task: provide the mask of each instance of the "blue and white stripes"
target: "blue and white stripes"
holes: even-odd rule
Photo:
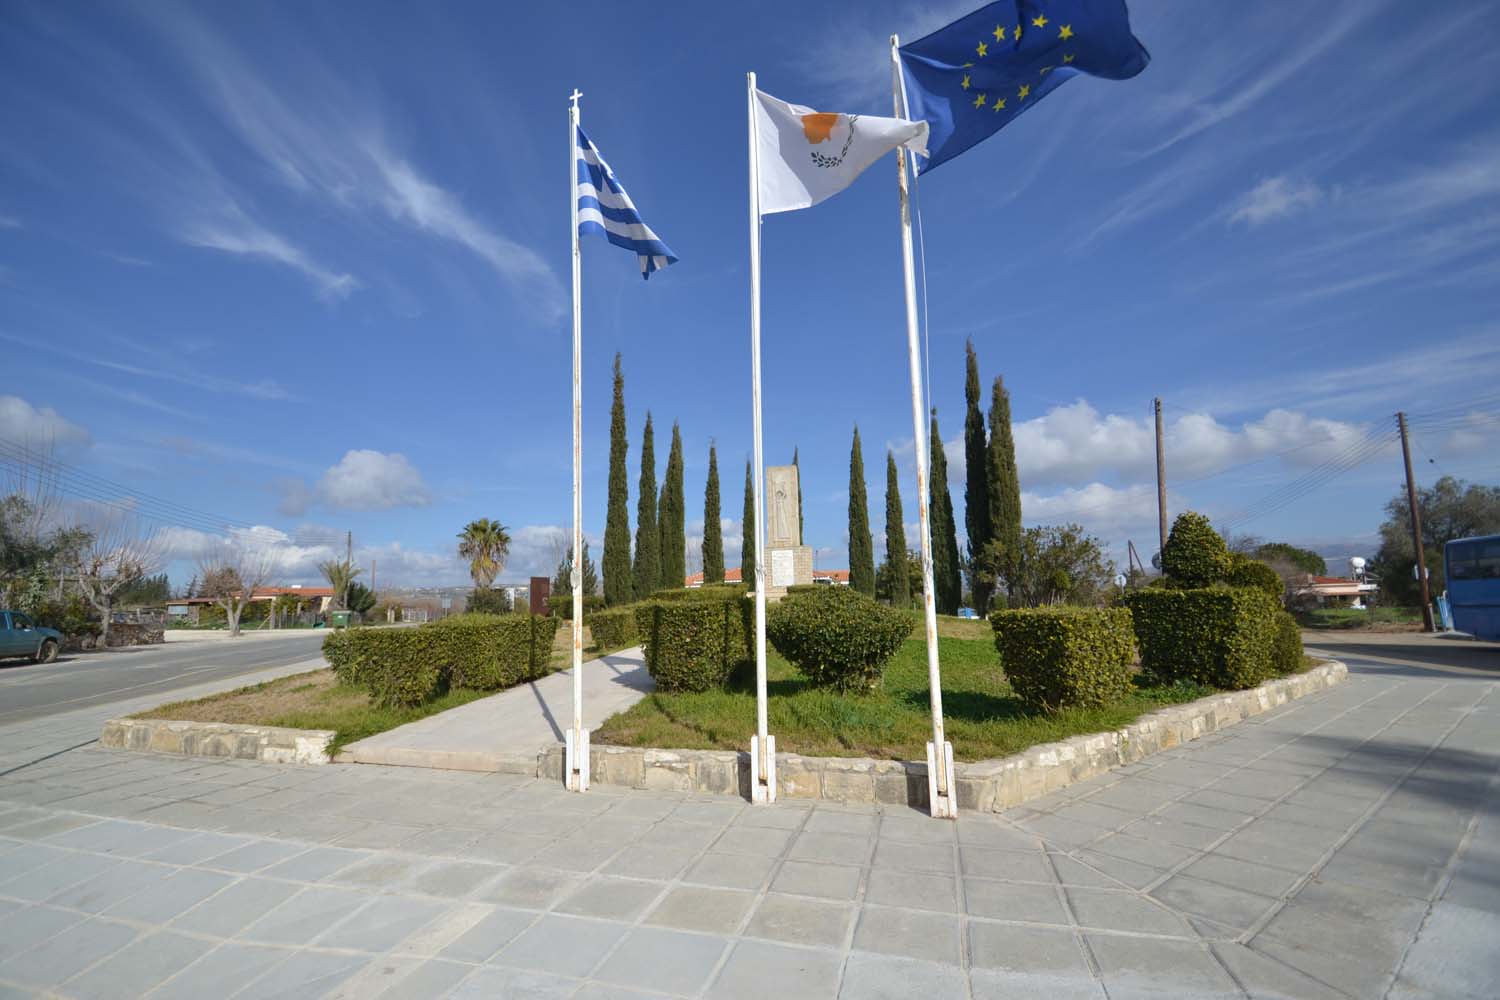
[[[641,219],[631,200],[582,128],[577,126],[575,140],[576,190],[579,236],[596,233],[615,245],[637,253],[644,279],[679,259]]]

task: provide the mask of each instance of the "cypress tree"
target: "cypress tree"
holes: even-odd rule
[[[891,604],[899,608],[909,607],[911,600],[907,559],[907,545],[904,531],[903,512],[899,489],[896,464],[892,453],[888,449],[887,464],[886,505],[886,562],[891,583]]]
[[[742,532],[741,581],[745,586],[753,588],[756,569],[756,524],[754,510],[754,498],[751,461],[747,459],[746,467],[742,519]]]
[[[962,599],[962,585],[956,536],[956,526],[947,478],[947,461],[934,408],[931,419],[929,509],[933,549],[934,600],[938,614],[955,615]]]
[[[618,352],[615,357],[609,458],[608,502],[602,561],[606,605],[617,605],[631,602],[634,590],[631,567],[627,460],[628,442],[623,395],[623,380],[621,356]]]
[[[873,598],[875,593],[875,571],[872,539],[869,526],[867,494],[859,433],[856,424],[851,448],[848,515],[850,587]]]
[[[664,478],[658,515],[658,529],[660,533],[661,555],[660,572],[662,589],[680,589],[685,585],[686,567],[685,503],[684,492],[684,463],[679,426],[674,422],[669,456]]]
[[[654,460],[654,446],[652,418],[648,410],[643,436],[633,574],[634,580],[634,596],[638,599],[648,598],[659,586],[661,577],[660,564],[660,541],[657,523],[657,495]]]
[[[981,405],[981,387],[976,354],[971,339],[966,344],[966,383],[965,453],[966,465],[965,513],[967,540],[967,566],[970,589],[976,609],[981,613],[987,612],[993,585],[985,557],[993,533],[989,492],[988,452],[984,415]]]
[[[797,540],[799,545],[804,544],[803,535],[803,506],[798,449],[794,446],[794,451],[793,466],[798,469],[797,503],[798,521],[798,536]]]
[[[1022,517],[1019,482],[1012,431],[1009,396],[1000,376],[993,381],[989,421],[989,443],[986,466],[989,483],[991,538],[986,561],[991,575],[997,585],[1013,575],[1014,561],[1020,552],[1022,533]]]
[[[724,583],[724,559],[722,535],[720,488],[715,447],[711,442],[707,483],[705,493],[703,549],[704,585]]]

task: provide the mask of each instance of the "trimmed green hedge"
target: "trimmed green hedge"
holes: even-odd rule
[[[661,602],[718,602],[735,599],[746,595],[748,590],[744,586],[733,584],[716,584],[693,588],[674,588],[659,590],[652,594],[650,600]],[[748,592],[753,598],[753,591]]]
[[[1014,692],[1030,707],[1051,712],[1066,707],[1101,707],[1124,697],[1131,689],[1130,666],[1135,651],[1131,612],[1123,608],[1052,607],[996,611],[990,618],[1004,673]]]
[[[543,675],[549,661],[558,620],[545,616],[464,614],[414,628],[390,629],[350,629],[328,634],[323,645],[324,654],[342,683],[367,688],[374,702],[387,708],[422,704],[452,687],[496,691]]]
[[[1226,689],[1249,689],[1273,676],[1273,649],[1281,610],[1278,602],[1262,589],[1217,587],[1189,590],[1142,589],[1127,594],[1125,600],[1131,612],[1143,668],[1165,682],[1188,681]]]
[[[554,593],[547,598],[549,614],[571,622],[573,605],[571,591],[560,594]],[[591,595],[585,594],[583,598],[583,609],[586,622],[590,620],[594,612],[605,607],[605,598],[600,595]]]
[[[753,656],[753,600],[734,588],[733,595],[714,595],[690,599],[654,599],[635,607],[636,636],[643,648],[647,669],[661,691],[704,691],[724,686],[732,669]]]
[[[1263,590],[1279,602],[1283,601],[1286,591],[1286,587],[1279,574],[1268,564],[1235,553],[1231,558],[1226,581],[1232,587],[1254,587]]]
[[[1274,672],[1284,677],[1301,669],[1303,661],[1304,651],[1300,633],[1300,626],[1291,614],[1284,611],[1278,616],[1272,656]]]
[[[594,643],[601,650],[609,650],[625,648],[637,644],[637,633],[635,611],[634,607],[620,607],[596,612],[588,618],[588,623]]]
[[[849,587],[825,586],[791,592],[768,611],[767,637],[777,650],[816,685],[848,691],[867,691],[880,683],[885,664],[912,632],[911,619],[906,612],[885,606]]]
[[[1161,568],[1164,574],[1177,585],[1185,587],[1205,587],[1223,581],[1230,565],[1230,554],[1223,539],[1205,516],[1192,511],[1185,511],[1176,518],[1161,553]]]

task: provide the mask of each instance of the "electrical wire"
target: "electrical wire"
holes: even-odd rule
[[[228,528],[251,529],[252,524],[190,507],[104,478],[39,453],[34,449],[12,439],[0,437],[0,467],[22,477],[35,476],[45,487],[72,498],[166,525],[220,534]]]

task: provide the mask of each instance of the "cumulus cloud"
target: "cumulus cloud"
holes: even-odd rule
[[[304,509],[314,499],[331,510],[352,511],[377,511],[405,507],[423,507],[432,503],[432,497],[419,472],[404,455],[367,449],[349,450],[338,463],[327,470],[312,490],[290,487],[283,492],[283,512],[296,512],[299,505]]]
[[[1150,418],[1100,413],[1085,400],[1054,408],[1043,416],[1013,425],[1018,467],[1023,484],[1078,486],[1111,474],[1129,480],[1145,480],[1154,475],[1154,425]],[[1175,478],[1204,476],[1242,462],[1279,454],[1291,465],[1313,466],[1347,449],[1365,435],[1365,426],[1276,408],[1258,420],[1235,426],[1227,425],[1206,414],[1187,414],[1170,421],[1166,429],[1166,446]]]
[[[18,444],[29,449],[66,449],[87,447],[91,442],[91,437],[85,428],[65,418],[50,407],[37,408],[25,400],[15,396],[0,396],[0,437],[8,443]]]
[[[310,524],[300,526],[291,533],[261,525],[215,534],[179,527],[165,527],[158,538],[167,560],[191,564],[204,557],[230,546],[270,562],[273,583],[317,585],[324,581],[318,564],[345,557],[344,532],[331,528]],[[377,568],[377,585],[436,586],[462,583],[468,576],[454,550],[436,551],[409,548],[396,541],[378,545],[356,545],[353,554],[355,565],[367,570],[372,564]]]
[[[1292,215],[1318,205],[1324,198],[1324,191],[1311,181],[1282,176],[1265,179],[1237,201],[1229,217],[1229,223],[1242,222],[1252,227],[1280,218]]]

